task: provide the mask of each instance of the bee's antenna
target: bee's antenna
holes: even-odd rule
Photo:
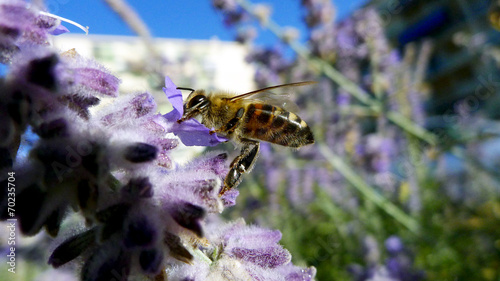
[[[191,88],[182,87],[178,87],[175,89],[182,90],[186,90],[191,91],[190,94],[195,91],[195,90]]]

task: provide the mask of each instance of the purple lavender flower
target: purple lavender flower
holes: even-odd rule
[[[65,104],[70,109],[85,118],[89,117],[89,107],[97,105],[100,99],[95,96],[116,96],[118,93],[118,87],[120,80],[110,73],[103,67],[95,62],[82,58],[76,54],[72,55],[59,55],[54,51],[42,46],[30,46],[22,49],[14,58],[8,78],[12,79],[12,85],[24,85],[26,91],[31,91],[30,95],[32,95],[35,108],[56,102]],[[49,93],[53,94],[45,98],[43,98]]]
[[[241,221],[231,224],[224,224],[212,217],[211,227],[207,228],[207,237],[211,244],[205,251],[212,254],[212,260],[193,259],[193,266],[184,264],[170,276],[174,280],[218,280],[224,278],[231,280],[300,280],[313,280],[316,273],[315,268],[301,268],[294,266],[290,263],[290,254],[276,243],[281,239],[281,233],[277,231],[272,231],[256,227],[248,227]]]
[[[53,35],[60,35],[66,33],[70,32],[69,31],[66,27],[62,25],[60,20],[46,15],[41,14],[37,17],[36,21],[36,25],[41,28],[45,30],[48,34]]]
[[[0,3],[0,62],[5,63],[11,62],[14,54],[24,47],[29,47],[33,45],[47,45],[49,35],[60,34],[64,33],[64,27],[60,27],[60,21],[40,14],[34,5],[30,5],[24,1],[20,0],[2,0]]]
[[[172,132],[188,145],[214,145],[225,140],[209,134],[209,129],[194,120],[180,124],[176,122],[183,114],[182,97],[168,77],[164,90],[175,109],[163,116],[156,113],[156,104],[149,92],[118,96],[118,87],[120,80],[98,63],[83,58],[74,52],[59,53],[43,41],[59,24],[37,14],[20,1],[0,1],[0,14],[12,16],[27,15],[27,20],[12,24],[0,19],[0,26],[12,27],[13,34],[9,34],[5,28],[0,30],[0,42],[16,48],[7,76],[0,81],[0,120],[5,137],[0,140],[1,168],[16,172],[16,215],[22,235],[34,235],[45,229],[48,234],[55,237],[60,236],[61,225],[70,212],[77,212],[86,222],[64,240],[59,239],[47,262],[55,268],[66,266],[78,259],[81,280],[127,280],[132,276],[144,275],[148,278],[167,278],[171,280],[188,280],[195,277],[199,280],[220,280],[231,275],[245,279],[294,280],[313,280],[315,268],[304,269],[291,265],[291,254],[277,243],[281,238],[281,232],[246,226],[240,223],[224,224],[215,217],[228,206],[235,205],[236,191],[227,193],[221,198],[218,194],[227,171],[227,154],[219,152],[207,153],[184,165],[177,164],[169,152],[177,147],[178,141],[165,135]],[[15,162],[19,140],[29,127],[38,137],[23,161]],[[0,194],[0,217],[4,220],[8,218],[6,192]],[[11,56],[9,48],[0,48],[0,57]],[[112,103],[99,105],[101,96],[113,99]]]

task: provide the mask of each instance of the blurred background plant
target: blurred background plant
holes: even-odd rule
[[[499,97],[498,60],[483,57],[498,51],[498,35],[489,24],[485,11],[494,9],[495,1],[482,4],[459,0],[463,14],[456,19],[449,17],[445,27],[426,16],[454,1],[440,1],[433,6],[423,1],[373,1],[343,20],[336,20],[334,6],[331,1],[301,1],[304,22],[308,28],[307,43],[300,43],[296,29],[280,26],[272,20],[271,7],[242,0],[212,2],[236,31],[236,39],[252,48],[247,60],[258,67],[254,79],[259,86],[309,80],[319,81],[318,86],[302,90],[297,97],[301,117],[312,125],[316,140],[316,145],[292,151],[267,144],[262,144],[262,155],[253,172],[240,186],[240,203],[229,211],[230,217],[242,215],[259,224],[277,227],[283,231],[283,244],[293,252],[295,262],[316,266],[319,280],[498,280],[500,276],[500,231],[497,226],[500,221],[500,190],[498,170],[499,125],[492,105]],[[471,73],[462,80],[472,79],[473,91],[467,95],[452,92],[436,93],[433,84],[444,75],[435,69],[450,62],[452,57],[443,46],[443,37],[460,37],[481,38],[481,43],[467,42],[460,50],[466,46],[468,59],[478,58],[476,51],[484,52],[476,67],[487,71]],[[269,46],[256,46],[251,43],[257,36],[258,24],[263,32],[276,34],[276,44]],[[426,28],[432,30],[451,29],[439,35],[425,33]],[[410,32],[401,32],[406,15]],[[399,27],[400,33],[390,42],[390,33]],[[448,72],[460,70],[461,66],[452,64]],[[413,32],[420,35],[405,42],[407,36]],[[482,77],[490,77],[486,83],[477,82]],[[405,250],[402,256],[393,246]],[[441,61],[443,52],[450,61]]]
[[[313,129],[317,144],[296,151],[263,143],[260,157],[253,172],[243,179],[235,205],[222,213],[229,219],[245,218],[246,222],[280,230],[282,234],[281,244],[290,251],[294,265],[316,267],[318,280],[500,280],[500,187],[500,125],[497,120],[500,95],[498,32],[498,1],[394,1],[372,0],[348,17],[338,19],[332,0],[300,0],[303,21],[307,28],[306,41],[296,28],[279,26],[272,18],[281,11],[274,11],[270,5],[239,0],[211,0],[214,9],[222,15],[222,21],[234,34],[235,39],[248,49],[247,62],[255,66],[254,80],[257,87],[309,80],[319,81],[316,86],[297,89],[293,95],[300,109],[298,113]],[[152,83],[158,88],[158,79],[163,73],[156,52],[151,52],[152,62],[139,70],[153,75]],[[258,45],[256,40],[265,33],[275,34],[276,42],[270,45]],[[139,26],[135,28],[146,44],[151,44],[150,35]],[[187,81],[193,87],[206,86],[195,77]],[[232,145],[216,147],[231,152]],[[52,270],[44,275],[57,274]]]

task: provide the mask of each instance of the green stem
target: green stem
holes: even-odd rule
[[[323,74],[339,85],[351,95],[362,103],[366,105],[379,112],[381,111],[380,104],[371,98],[369,94],[361,88],[357,86],[357,84],[353,82],[329,64],[319,59],[315,59],[307,58],[309,63],[316,66]]]
[[[412,135],[424,141],[433,146],[437,145],[438,141],[437,137],[432,133],[428,131],[422,127],[416,124],[409,119],[405,117],[401,114],[394,111],[390,111],[385,114],[389,120],[401,128]]]
[[[415,219],[408,215],[393,204],[368,184],[350,167],[337,155],[330,150],[324,143],[318,143],[319,148],[329,163],[339,172],[345,177],[348,182],[352,184],[367,200],[371,201],[396,220],[414,233],[418,233],[420,228],[419,224]]]

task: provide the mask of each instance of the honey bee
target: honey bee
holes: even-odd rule
[[[314,137],[308,125],[297,115],[285,109],[279,96],[268,92],[280,88],[302,86],[317,83],[312,81],[301,82],[279,85],[265,88],[239,95],[222,92],[209,92],[180,87],[176,89],[191,91],[183,106],[185,114],[176,122],[180,123],[191,118],[201,117],[201,123],[208,128],[215,128],[210,133],[216,133],[229,139],[241,147],[240,155],[231,162],[229,171],[219,195],[220,196],[240,183],[242,174],[249,173],[252,169],[259,153],[260,141],[264,141],[284,146],[296,148],[314,143]]]

